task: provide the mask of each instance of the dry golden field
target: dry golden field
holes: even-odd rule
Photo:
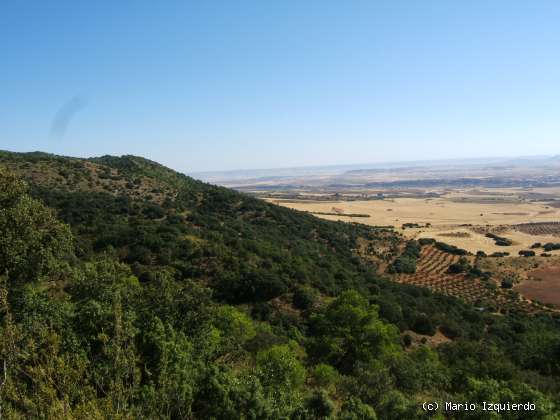
[[[295,200],[267,199],[272,202],[295,209],[315,213],[333,213],[316,215],[324,219],[357,222],[377,226],[392,226],[410,238],[430,237],[465,249],[474,253],[480,250],[489,254],[495,252],[508,252],[512,255],[517,255],[520,250],[527,250],[534,243],[560,242],[560,208],[547,201],[539,201],[529,197],[543,195],[560,196],[559,189],[530,189],[513,188],[509,189],[446,190],[439,192],[441,196],[434,198],[413,198],[401,197],[378,200],[335,201],[313,200]],[[497,246],[494,240],[485,236],[487,232],[495,233],[514,242],[511,246]],[[402,224],[419,224],[421,227],[402,229]],[[526,224],[552,222],[550,225],[528,225]],[[369,217],[353,217],[349,214],[369,215]],[[560,251],[552,251],[553,254],[560,254]]]

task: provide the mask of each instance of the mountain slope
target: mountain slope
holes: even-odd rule
[[[59,217],[72,226],[80,242],[82,255],[90,255],[113,247],[122,261],[134,265],[136,274],[141,276],[156,267],[173,267],[178,278],[198,278],[211,283],[225,299],[239,302],[273,298],[287,291],[289,285],[300,283],[312,285],[333,295],[350,286],[356,286],[374,273],[352,255],[358,237],[398,241],[388,232],[377,231],[357,225],[333,224],[263,202],[227,189],[202,183],[141,158],[126,156],[120,158],[104,157],[87,160],[71,159],[35,154],[25,156],[4,153],[0,158],[2,162],[31,183],[34,195],[58,211]]]
[[[376,271],[376,264],[392,261],[404,244],[394,232],[357,225],[324,221],[312,216],[273,205],[227,189],[204,184],[148,160],[132,156],[77,159],[39,153],[23,154],[0,152],[0,359],[7,379],[0,387],[0,399],[6,418],[333,418],[425,418],[420,402],[430,399],[501,401],[506,397],[517,401],[538,401],[535,418],[550,418],[557,411],[560,377],[560,320],[552,316],[497,316],[480,312],[457,300],[414,287],[387,282]],[[30,193],[26,192],[18,177],[27,181]]]

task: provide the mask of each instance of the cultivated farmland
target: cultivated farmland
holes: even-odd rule
[[[560,221],[554,222],[546,222],[526,223],[515,225],[515,229],[519,231],[530,235],[537,236],[545,235],[560,236]]]
[[[518,255],[519,251],[528,250],[535,242],[548,243],[559,243],[560,231],[560,208],[552,207],[550,202],[534,200],[526,189],[454,190],[450,189],[414,191],[419,197],[411,197],[412,192],[403,190],[386,192],[382,199],[378,194],[363,192],[361,196],[340,194],[336,195],[326,194],[304,195],[305,199],[267,198],[276,204],[312,213],[324,219],[360,223],[375,226],[390,226],[410,238],[436,238],[474,253],[481,251],[490,254],[497,252],[507,252],[513,256]],[[486,237],[486,233],[496,233],[512,242],[507,246],[501,246],[491,238]],[[332,210],[333,206],[337,208],[336,214]],[[560,254],[560,250],[552,253]],[[430,194],[435,197],[426,197]]]
[[[510,289],[502,289],[494,279],[485,280],[470,277],[466,274],[452,274],[448,272],[449,266],[459,261],[459,256],[444,252],[432,246],[423,246],[415,274],[398,274],[393,277],[396,282],[424,287],[443,294],[456,297],[485,309],[504,313],[511,312],[537,313],[543,311],[551,310],[541,304],[528,300],[524,295]],[[469,257],[470,263],[476,263],[474,256]]]

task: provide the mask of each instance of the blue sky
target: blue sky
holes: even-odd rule
[[[0,3],[0,149],[19,151],[41,150],[66,155],[138,154],[185,172],[465,157],[560,154],[560,1],[397,1],[332,1],[328,0],[288,1],[184,1],[17,1]]]

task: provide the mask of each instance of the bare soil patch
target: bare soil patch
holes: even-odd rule
[[[432,347],[436,347],[443,344],[453,341],[443,334],[439,328],[438,328],[433,336],[419,334],[414,332],[408,329],[403,335],[409,335],[412,339],[412,344],[410,350],[417,348],[423,345],[428,345]]]
[[[537,300],[544,303],[554,304],[560,306],[560,266],[554,266],[531,271],[528,276],[528,280],[523,282],[514,289],[528,298],[532,300]]]

